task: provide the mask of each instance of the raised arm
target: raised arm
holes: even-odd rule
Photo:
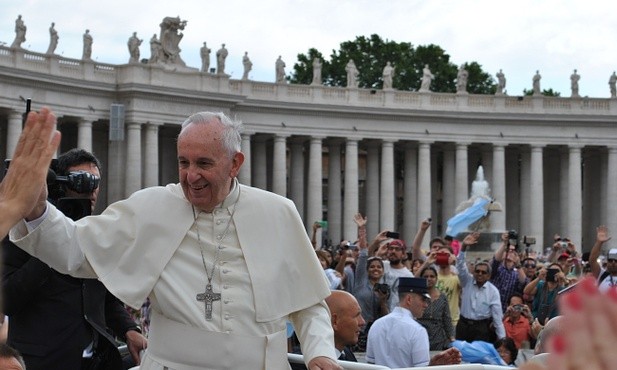
[[[7,173],[0,186],[0,238],[4,238],[11,227],[24,218],[29,218],[35,211],[36,218],[43,214],[46,206],[45,200],[47,193],[46,179],[49,166],[52,158],[57,149],[60,142],[60,134],[56,129],[56,116],[47,108],[42,108],[40,113],[34,112],[29,113],[24,129],[19,139]]]
[[[385,244],[381,244],[388,239],[385,234],[389,231],[387,230],[383,230],[374,238],[369,247],[369,251],[368,252],[371,257],[375,255],[381,257],[385,257],[387,250]]]
[[[362,216],[359,212],[354,215],[354,220],[357,225],[358,231],[358,241],[359,247],[364,248],[368,247],[367,246],[367,237],[366,228],[367,218]]]
[[[597,279],[600,275],[601,267],[597,261],[600,255],[603,244],[611,239],[609,235],[609,231],[607,227],[603,225],[596,227],[596,240],[590,252],[589,258],[589,262],[593,276]]]
[[[428,219],[424,219],[421,223],[419,228],[414,238],[412,245],[412,258],[417,259],[424,259],[425,256],[421,249],[421,246],[426,232],[431,225],[431,223]]]
[[[457,258],[457,268],[459,272],[459,277],[460,281],[463,286],[473,279],[473,277],[469,271],[466,260],[466,252],[469,246],[476,244],[479,238],[480,233],[474,232],[467,235],[464,239],[461,244],[461,250]]]
[[[496,251],[494,255],[494,259],[498,262],[502,262],[504,258],[505,254],[505,252],[507,249],[509,241],[508,236],[508,232],[504,232],[501,236],[502,242],[500,246]]]
[[[317,250],[317,244],[316,239],[317,229],[321,228],[321,224],[318,222],[314,222],[312,226],[312,232],[311,239],[311,243],[314,249]]]

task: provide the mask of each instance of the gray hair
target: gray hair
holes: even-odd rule
[[[486,261],[482,260],[477,262],[474,265],[474,269],[479,266],[485,266],[487,267],[487,271],[490,278],[491,272],[492,274],[492,269],[490,263]]]
[[[241,151],[241,133],[243,126],[240,121],[235,121],[228,117],[223,112],[200,112],[190,116],[182,123],[180,132],[178,137],[182,136],[186,128],[192,124],[208,124],[219,121],[224,127],[224,131],[222,137],[222,144],[227,151],[231,158],[236,153]]]

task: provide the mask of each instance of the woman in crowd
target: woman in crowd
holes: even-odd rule
[[[329,284],[330,290],[335,290],[340,288],[342,283],[342,275],[337,271],[329,267],[329,259],[331,259],[331,254],[324,250],[317,250],[316,253],[318,258],[321,265],[324,270],[324,272]]]
[[[497,350],[500,356],[507,365],[511,366],[515,366],[515,362],[517,358],[518,354],[518,350],[513,339],[508,337],[506,337],[497,340],[494,344],[495,349]]]
[[[366,219],[359,214],[355,215],[354,219],[358,226],[358,243],[359,253],[356,265],[353,294],[358,301],[362,312],[362,316],[366,323],[365,327],[359,338],[358,345],[359,349],[362,350],[366,340],[366,335],[370,327],[375,320],[389,313],[389,300],[391,296],[390,288],[385,282],[384,263],[380,257],[368,257],[368,246],[366,238]]]
[[[427,284],[431,298],[431,301],[428,306],[424,311],[423,316],[416,321],[420,322],[426,329],[429,337],[430,351],[441,351],[449,347],[449,345],[454,339],[454,328],[452,324],[448,301],[445,295],[440,292],[436,287],[437,279],[437,270],[432,266],[428,266],[419,273],[420,277],[427,279]]]
[[[552,263],[546,268],[542,268],[535,279],[528,284],[524,289],[524,293],[533,297],[532,312],[534,318],[538,320],[543,326],[548,319],[552,318],[558,315],[557,297],[557,293],[565,287],[566,279],[561,267],[558,263]]]

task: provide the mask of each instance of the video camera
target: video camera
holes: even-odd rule
[[[48,199],[53,204],[65,215],[75,221],[91,214],[91,202],[89,198],[70,197],[66,197],[66,190],[71,190],[80,194],[90,194],[98,188],[100,181],[99,177],[84,171],[73,171],[65,176],[56,174],[57,168],[57,160],[53,159],[47,175]],[[5,175],[8,170],[11,162],[8,158],[5,162]]]

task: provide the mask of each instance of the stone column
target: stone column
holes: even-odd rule
[[[570,180],[569,174],[570,170],[570,150],[566,147],[561,147],[559,151],[560,157],[560,169],[558,185],[554,188],[559,191],[560,197],[558,207],[559,207],[560,221],[558,232],[563,237],[569,237],[570,230],[569,229],[569,216],[571,203],[570,202],[569,186]]]
[[[418,187],[417,220],[423,220],[428,217],[432,217],[431,202],[432,197],[431,178],[431,169],[430,165],[431,155],[431,146],[432,142],[424,141],[419,142],[418,157]]]
[[[580,253],[582,249],[582,178],[581,155],[581,145],[569,145],[569,161],[568,192],[569,204],[568,215],[567,234],[576,247],[578,252]]]
[[[367,238],[373,237],[383,230],[379,230],[380,220],[380,208],[379,204],[380,200],[379,196],[380,192],[379,169],[380,165],[379,158],[379,151],[381,143],[375,140],[369,140],[366,145],[367,155],[365,193],[366,203],[367,231]]]
[[[456,157],[455,180],[455,202],[456,206],[469,199],[470,195],[469,193],[468,168],[468,143],[456,143]]]
[[[254,157],[254,166],[252,174],[253,186],[266,190],[267,190],[267,164],[266,141],[266,137],[255,137],[253,141]]]
[[[144,171],[144,187],[159,186],[159,140],[158,136],[159,128],[163,123],[158,123],[150,122],[146,125],[145,146]]]
[[[505,148],[504,144],[496,143],[493,146],[492,175],[492,183],[490,183],[493,198],[502,205],[502,212],[495,212],[491,213],[491,217],[492,229],[495,231],[502,231],[506,230],[506,186],[505,163]]]
[[[608,155],[606,177],[606,187],[607,191],[606,198],[606,213],[609,217],[606,218],[606,224],[611,233],[617,234],[617,159],[617,146],[608,146]],[[605,244],[608,244],[610,248],[617,245],[614,239]],[[605,251],[608,246],[604,246]]]
[[[456,207],[458,206],[455,199],[455,186],[456,182],[455,171],[455,153],[453,145],[451,143],[444,145],[443,154],[443,189],[442,196],[443,200],[442,209],[442,214],[444,225],[444,231],[445,229],[447,220],[454,216]]]
[[[408,244],[412,242],[419,224],[417,212],[418,186],[418,165],[417,144],[413,143],[409,143],[405,146],[404,171],[404,181],[403,218],[404,222],[402,231],[404,240],[408,241]]]
[[[535,235],[537,242],[535,248],[541,248],[544,244],[544,200],[543,165],[543,145],[533,144],[531,147],[531,167],[530,190],[530,200],[529,207],[531,211],[529,217],[530,223],[531,235]]]
[[[531,192],[531,178],[533,175],[531,169],[531,153],[528,147],[521,147],[520,158],[521,167],[520,184],[520,200],[518,204],[520,217],[520,223],[519,234],[534,236],[537,238],[540,236],[533,233],[533,229],[531,226],[532,201]],[[541,246],[537,242],[536,247]]]
[[[15,111],[11,111],[8,116],[7,139],[7,149],[6,158],[10,159],[13,157],[15,149],[19,140],[22,130],[22,114]]]
[[[322,167],[322,143],[323,137],[312,136],[310,140],[309,163],[307,199],[307,217],[305,221],[307,230],[310,234],[312,231],[312,225],[315,221],[322,220],[323,216],[323,210]],[[318,231],[317,240],[317,247],[321,247],[321,233]]]
[[[305,138],[295,138],[290,140],[290,155],[291,159],[290,174],[290,199],[294,202],[299,213],[303,220],[305,218],[304,195],[304,170],[305,166],[304,147]]]
[[[380,229],[384,230],[386,229],[394,231],[397,227],[395,220],[395,195],[394,172],[394,141],[383,140],[382,145],[381,168],[380,182],[381,180],[380,199]]]
[[[251,186],[251,138],[252,134],[245,132],[241,134],[241,150],[244,155],[244,161],[239,173],[238,178],[239,182],[246,185]]]
[[[493,160],[493,152],[489,145],[481,145],[481,162],[483,167],[484,175],[485,180],[486,180],[491,188],[492,190],[492,184],[494,183],[493,178],[493,167],[494,169]],[[477,173],[478,172],[474,172],[474,179]],[[477,171],[477,167],[475,170]]]
[[[273,159],[273,179],[272,184],[273,192],[285,197],[287,196],[287,177],[286,140],[286,136],[277,134],[274,138]]]
[[[77,147],[85,150],[92,153],[93,142],[92,144],[92,136],[93,120],[84,118],[78,121],[78,130]]]
[[[333,245],[337,245],[342,239],[342,179],[341,174],[342,170],[341,163],[341,139],[333,139],[328,141],[328,230],[328,238],[332,240]]]
[[[355,240],[357,237],[357,226],[353,219],[354,215],[359,211],[358,168],[358,140],[354,138],[347,139],[345,150],[345,166],[344,177],[345,175],[344,188],[343,215],[343,235],[342,237],[348,240]]]
[[[125,178],[125,196],[128,197],[133,193],[142,188],[142,171],[141,148],[141,124],[139,123],[132,122],[127,124],[127,150]]]

